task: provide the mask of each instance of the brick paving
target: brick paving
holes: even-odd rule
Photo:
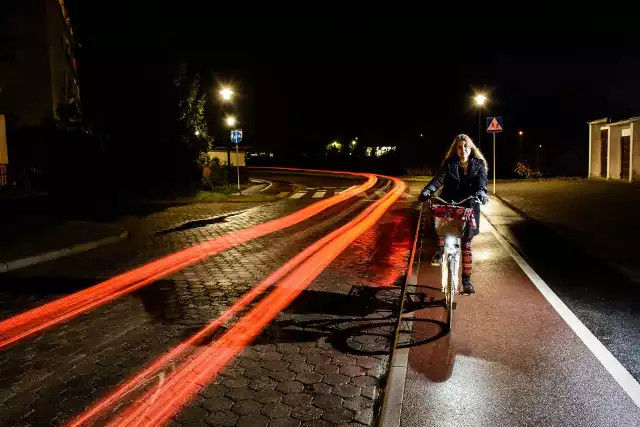
[[[309,221],[220,253],[156,283],[28,339],[0,353],[0,425],[59,425],[69,420],[154,359],[198,330],[201,325],[218,315],[262,278],[310,243],[348,221],[369,202],[360,200],[320,215]],[[392,322],[388,320],[397,304],[398,288],[373,289],[366,286],[374,277],[365,272],[385,256],[362,257],[363,248],[371,247],[372,236],[363,236],[364,241],[348,249],[341,257],[360,261],[356,275],[345,263],[332,265],[249,347],[173,421],[172,425],[298,426],[303,425],[373,425],[388,360],[387,355]],[[258,206],[226,204],[204,204],[173,207],[142,218],[124,218],[117,224],[133,231],[130,241],[74,257],[34,267],[6,278],[16,291],[0,294],[0,315],[2,319],[77,288],[84,287],[158,257],[225,233],[289,214],[307,203],[287,201]],[[157,234],[186,222],[208,220],[193,227]],[[395,220],[383,220],[377,233],[386,233]],[[385,249],[396,265],[401,259],[391,257],[392,246]]]

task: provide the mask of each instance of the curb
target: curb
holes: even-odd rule
[[[4,273],[49,261],[68,256],[85,252],[104,246],[116,243],[129,238],[129,231],[124,231],[117,235],[89,242],[74,245],[70,247],[43,253],[36,255],[19,259],[12,260],[4,262],[0,262],[0,273]]]
[[[532,217],[522,210],[505,200],[497,194],[491,195],[519,215],[544,227],[563,237],[582,249],[586,253],[593,258],[602,262],[606,265],[625,277],[633,283],[640,286],[640,278],[635,276],[632,272],[615,262],[606,258],[592,250],[589,246],[585,246],[584,242],[580,241],[574,237],[569,235],[555,227],[545,223]]]
[[[408,265],[407,274],[401,294],[400,308],[397,323],[395,327],[386,383],[383,392],[383,399],[377,424],[378,427],[400,427],[402,409],[408,364],[409,348],[396,349],[402,320],[409,320],[415,316],[413,312],[403,315],[405,296],[408,290],[414,293],[417,282],[417,273],[419,269],[422,244],[420,237],[423,231],[423,213],[421,209],[418,219],[418,224]]]

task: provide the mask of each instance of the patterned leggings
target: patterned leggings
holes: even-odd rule
[[[472,270],[472,238],[467,238],[463,237],[461,240],[462,246],[462,265],[463,269],[462,273],[462,277],[468,279],[470,278]],[[445,239],[443,237],[439,237],[439,246],[443,247],[445,243]]]

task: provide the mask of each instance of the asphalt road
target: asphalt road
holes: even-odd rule
[[[393,286],[402,282],[416,215],[408,198],[403,198],[391,207],[378,222],[342,253],[210,382],[201,385],[190,401],[171,421],[172,425],[235,425],[240,426],[329,425],[346,422],[356,426],[374,425],[387,366],[392,320],[379,327],[376,322],[391,317],[399,304],[399,289]],[[374,188],[328,209],[300,223],[218,253],[137,290],[28,337],[0,352],[0,425],[61,425],[73,420],[126,385],[136,375],[232,306],[277,268],[322,237],[352,220],[388,192],[391,184],[382,178]],[[280,218],[362,183],[365,179],[279,172],[271,175],[262,170],[254,175],[275,182],[267,192],[282,192],[294,185],[300,189],[278,202],[265,204],[202,204],[164,208],[140,216],[121,218],[119,225],[131,230],[133,238],[120,244],[44,264],[2,277],[1,320],[86,288],[148,262],[232,232]],[[117,422],[152,387],[161,388],[189,356],[180,355],[149,377],[137,382],[115,405],[109,406],[85,425],[105,425],[109,420]],[[215,335],[188,348],[196,357],[225,332],[234,329],[229,325]],[[235,319],[242,319],[250,309],[262,306],[260,298],[240,311]]]

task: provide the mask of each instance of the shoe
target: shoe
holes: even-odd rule
[[[467,295],[475,293],[475,291],[471,283],[469,278],[463,276],[462,281],[462,287],[463,289],[461,293],[465,295]]]
[[[432,257],[431,264],[433,266],[441,266],[443,261],[444,252],[444,248],[443,247],[439,247]]]

